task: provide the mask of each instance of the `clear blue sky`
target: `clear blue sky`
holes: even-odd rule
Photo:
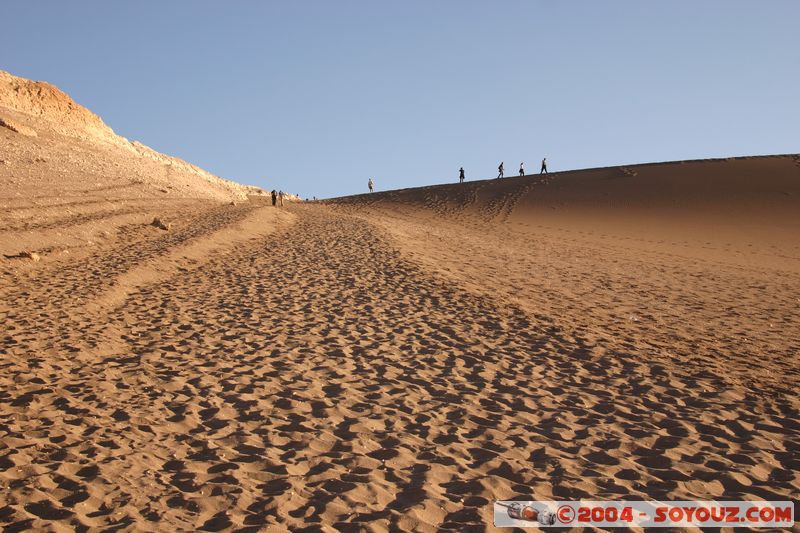
[[[464,165],[468,179],[493,177],[501,159],[511,175],[522,160],[532,172],[546,155],[552,170],[667,160],[800,151],[800,1],[675,0],[662,2],[626,1],[319,0],[313,1],[53,1],[3,0],[0,39],[0,68],[20,76],[53,82],[99,115],[118,133],[237,181],[321,197],[363,192],[371,175],[380,190],[456,180],[458,167]]]

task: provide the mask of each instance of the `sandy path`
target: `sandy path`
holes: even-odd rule
[[[542,498],[785,498],[798,494],[798,426],[794,399],[725,387],[723,379],[691,369],[651,363],[632,350],[609,357],[601,347],[540,321],[521,308],[470,291],[404,257],[384,232],[362,219],[337,214],[320,206],[295,206],[297,222],[277,232],[210,255],[201,263],[128,293],[104,321],[58,311],[49,300],[32,310],[36,287],[20,284],[28,310],[10,307],[15,326],[5,333],[0,424],[0,520],[9,525],[71,530],[79,525],[153,530],[295,530],[316,525],[341,530],[484,530],[491,521],[491,500],[516,496]],[[66,295],[90,284],[92,277],[64,268],[60,295],[84,310],[86,302]],[[98,262],[113,271],[116,261]]]

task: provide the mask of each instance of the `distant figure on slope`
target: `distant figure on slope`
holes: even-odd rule
[[[372,193],[374,190],[374,183],[372,178],[369,178],[368,183],[368,188],[370,193]]]
[[[272,189],[271,194],[272,206],[275,207],[277,203],[277,191]]]
[[[498,167],[498,171],[499,171],[497,178],[499,179],[504,177],[504,164],[502,161]]]
[[[462,183],[464,182],[465,178],[465,172],[463,167],[462,166],[459,170],[459,182]]]
[[[547,168],[546,158],[543,158],[541,165],[541,169],[540,174],[544,174],[548,173]]]
[[[523,176],[525,175],[524,168],[524,163],[523,161],[520,165],[519,170],[519,176]]]
[[[282,190],[278,192],[278,196],[279,204],[282,208],[284,205],[284,200],[285,194]]]

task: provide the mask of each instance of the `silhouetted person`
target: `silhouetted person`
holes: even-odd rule
[[[547,169],[546,158],[543,158],[541,165],[541,169],[540,174],[548,173]]]
[[[498,168],[499,173],[498,174],[497,178],[503,178],[504,174],[504,164],[505,163],[501,162]]]
[[[374,183],[372,178],[371,177],[368,181],[368,186],[370,194],[371,193],[374,191]]]
[[[464,182],[465,178],[465,172],[463,167],[462,166],[459,170],[459,182],[462,183]]]
[[[271,193],[272,207],[276,206],[277,202],[277,194],[276,190],[272,190]]]
[[[519,173],[520,176],[524,176],[525,175],[524,168],[524,162],[520,164]]]

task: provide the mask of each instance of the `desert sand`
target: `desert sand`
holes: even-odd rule
[[[51,86],[2,75],[0,83],[0,180],[3,206],[0,222],[0,523],[7,530],[255,531],[490,531],[494,499],[796,499],[800,491],[798,399],[800,324],[800,157],[791,155],[637,165],[391,191],[273,208],[261,193],[118,137],[95,116]],[[150,224],[157,216],[167,230]]]

